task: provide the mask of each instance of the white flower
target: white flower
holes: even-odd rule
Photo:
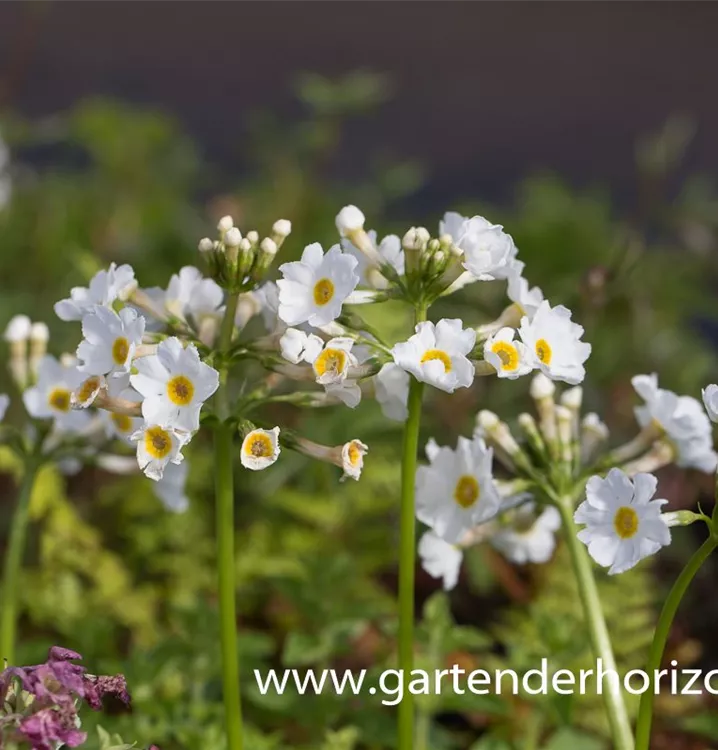
[[[199,416],[202,405],[218,388],[218,372],[200,360],[196,347],[190,343],[185,350],[178,338],[172,337],[160,342],[156,354],[137,359],[135,365],[138,373],[131,376],[131,385],[143,396],[142,413],[146,421],[152,424],[160,424],[191,432],[199,429]]]
[[[522,315],[525,315],[531,322],[544,299],[544,295],[542,291],[539,287],[530,288],[528,282],[522,275],[524,264],[516,261],[508,278],[507,295],[512,302],[518,307]]]
[[[86,412],[72,410],[72,393],[85,381],[85,376],[74,366],[65,366],[49,354],[41,359],[38,369],[38,377],[36,385],[23,393],[23,401],[30,416],[39,419],[47,419],[54,418],[56,427],[61,431],[79,431],[88,424],[88,416]]]
[[[679,396],[668,390],[659,388],[656,374],[635,376],[632,381],[635,390],[644,400],[644,405],[635,408],[636,418],[641,427],[646,427],[652,423],[658,425],[665,433],[677,452],[676,464],[685,468],[694,468],[707,473],[715,471],[718,459],[713,448],[711,423],[699,401],[689,396]]]
[[[130,442],[133,434],[142,427],[143,419],[101,409],[99,413],[102,420],[106,436],[110,439],[115,437]],[[138,402],[142,400],[140,394],[130,386],[130,375],[110,379],[107,384],[109,397],[116,398],[132,402]]]
[[[342,208],[336,217],[335,223],[340,236],[345,237],[352,233],[362,229],[365,222],[365,215],[355,206],[349,205]]]
[[[652,499],[657,487],[657,480],[652,474],[637,474],[632,481],[620,469],[612,468],[605,479],[598,476],[591,477],[586,486],[586,499],[575,512],[574,519],[578,524],[585,524],[585,528],[579,532],[578,537],[588,548],[589,554],[599,565],[610,568],[609,574],[621,573],[633,567],[642,559],[656,552],[671,542],[671,534],[661,515],[661,507],[668,501],[660,499]]]
[[[179,433],[172,427],[152,423],[144,425],[131,436],[131,440],[137,443],[137,459],[139,467],[147,477],[155,481],[162,479],[164,471],[168,464],[179,464],[184,459],[181,450],[188,441],[189,437],[186,433]]]
[[[476,216],[465,221],[458,230],[459,236],[455,244],[464,252],[464,261],[463,266],[479,280],[491,280],[508,278],[511,273],[518,251],[510,235],[506,234],[501,226],[492,224],[482,217]]]
[[[280,347],[283,358],[292,363],[297,364],[303,361],[310,362],[314,361],[324,346],[323,340],[314,334],[308,334],[296,328],[287,328],[280,340]]]
[[[476,332],[472,329],[462,329],[462,321],[458,319],[442,319],[435,325],[430,322],[422,322],[416,325],[416,333],[406,342],[396,344],[392,350],[395,363],[421,381],[425,382],[450,393],[460,387],[470,387],[474,378],[474,367],[467,357],[474,347]]]
[[[347,379],[349,368],[358,364],[356,357],[351,351],[354,343],[353,339],[346,337],[337,337],[328,341],[319,352],[305,351],[305,360],[311,363],[315,374],[317,383],[324,385],[340,384]]]
[[[580,340],[584,330],[580,325],[571,322],[571,311],[563,306],[551,307],[548,301],[542,301],[532,320],[526,316],[522,318],[519,331],[522,340],[534,357],[534,364],[548,377],[575,385],[583,381],[585,374],[584,364],[591,352],[591,345]]]
[[[469,219],[456,212],[446,212],[439,224],[439,236],[449,235],[455,243],[462,237],[464,226]]]
[[[394,362],[385,363],[374,378],[375,395],[384,415],[389,419],[402,422],[406,420],[408,415],[407,404],[409,388],[409,374]]]
[[[271,430],[255,429],[247,434],[242,442],[240,459],[243,467],[253,470],[263,470],[276,462],[281,449],[279,443],[279,427],[275,427]]]
[[[364,457],[368,451],[368,446],[358,439],[353,439],[342,446],[341,454],[342,460],[342,468],[344,472],[342,479],[349,477],[355,480],[359,480],[363,467],[363,463]]]
[[[170,313],[184,320],[190,316],[197,326],[207,317],[214,318],[221,317],[224,295],[220,286],[211,279],[204,278],[198,268],[187,266],[181,269],[179,273],[172,276],[165,295],[164,303],[166,308]]]
[[[355,271],[359,277],[359,285],[374,287],[383,287],[387,285],[386,279],[373,273],[376,269],[376,265],[371,262],[367,255],[354,245],[350,239],[346,238],[341,240],[341,245],[345,253],[357,259],[357,266]],[[394,269],[399,276],[403,276],[405,272],[405,255],[401,243],[401,239],[396,235],[389,235],[383,238],[377,249],[380,259]],[[377,234],[373,229],[366,233],[372,244],[376,248]]]
[[[95,306],[93,310],[82,317],[82,327],[84,339],[77,348],[77,356],[80,361],[79,370],[90,375],[119,375],[129,372],[136,348],[141,343],[145,328],[145,319],[137,314],[133,308],[125,307],[118,313],[105,307]]]
[[[183,513],[189,508],[189,501],[185,489],[189,468],[188,462],[184,461],[178,464],[171,463],[167,465],[161,478],[153,486],[153,491],[155,495],[162,503],[167,510],[176,513]]]
[[[442,538],[451,543],[458,542],[464,532],[496,515],[502,502],[492,476],[492,464],[493,452],[479,437],[469,440],[460,436],[456,450],[445,447],[431,449],[432,458],[429,466],[419,466],[416,476],[416,499],[417,517],[436,532]]]
[[[434,578],[443,578],[443,588],[447,591],[452,590],[456,586],[463,557],[462,550],[442,539],[432,531],[426,531],[419,541],[418,551],[422,567],[426,572]]]
[[[110,307],[118,299],[123,300],[136,286],[134,271],[130,265],[122,265],[118,267],[115,263],[111,263],[109,269],[100,271],[91,279],[88,288],[82,287],[76,287],[72,289],[70,298],[62,300],[55,304],[54,309],[60,319],[66,321],[79,321],[86,313],[91,312],[95,305]]]
[[[284,277],[277,282],[279,289],[279,318],[291,326],[306,322],[313,326],[325,325],[336,319],[341,313],[343,302],[356,287],[359,279],[355,272],[357,264],[356,258],[342,253],[339,244],[330,248],[325,255],[319,243],[313,243],[305,248],[301,260],[284,264],[278,268]]]
[[[709,417],[714,422],[718,422],[718,385],[712,384],[703,389],[702,394],[703,402]]]
[[[507,525],[501,526],[489,540],[491,545],[501,552],[505,557],[516,564],[535,563],[545,563],[552,557],[556,545],[555,532],[560,528],[561,522],[560,515],[557,509],[551,506],[544,508],[537,518],[534,502],[528,502],[510,512],[511,516]]]
[[[515,329],[504,327],[487,339],[484,345],[484,358],[496,371],[498,376],[504,378],[515,379],[530,372],[533,368],[533,359],[527,347],[519,341],[514,341]]]
[[[5,394],[0,394],[0,423],[4,420],[5,415],[10,402],[9,396]]]

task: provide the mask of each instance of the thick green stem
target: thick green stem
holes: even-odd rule
[[[557,505],[562,517],[566,541],[577,582],[579,593],[590,638],[595,657],[602,660],[603,671],[617,671],[611,642],[589,556],[585,547],[577,537],[578,532],[573,517],[574,508],[570,497],[562,497]],[[633,735],[620,685],[617,680],[607,679],[602,694],[611,730],[614,750],[633,750]]]
[[[649,654],[647,673],[652,680],[661,665],[666,644],[676,612],[691,582],[702,565],[718,545],[718,539],[713,533],[693,555],[673,586],[665,602],[657,623]],[[652,684],[650,689],[643,692],[641,696],[636,727],[636,750],[649,750],[653,709],[655,694]]]
[[[416,545],[415,498],[415,480],[422,401],[423,384],[411,377],[408,400],[408,416],[404,429],[401,487],[399,574],[399,630],[398,665],[403,677],[403,698],[398,707],[398,750],[414,750],[414,698],[409,692],[408,688],[413,668],[415,550]],[[426,320],[426,308],[416,308],[415,322]]]
[[[239,658],[237,634],[235,567],[234,483],[233,462],[233,431],[225,421],[229,415],[229,399],[227,391],[227,365],[222,361],[220,368],[220,383],[216,398],[217,412],[221,422],[216,428],[214,440],[215,454],[215,490],[217,541],[217,557],[223,690],[227,744],[227,750],[243,750],[243,737],[239,672]],[[223,354],[230,348],[238,297],[232,294],[228,300],[219,340],[219,349]]]
[[[15,648],[17,625],[17,595],[28,526],[30,498],[40,463],[34,456],[26,461],[24,474],[19,491],[17,503],[12,519],[8,544],[5,556],[3,575],[2,606],[0,613],[0,659],[5,659],[10,666],[15,666]]]

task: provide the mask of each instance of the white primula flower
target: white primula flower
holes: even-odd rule
[[[571,322],[571,311],[563,306],[551,307],[548,301],[542,301],[532,320],[526,316],[522,318],[519,331],[519,335],[534,357],[534,364],[548,377],[575,385],[583,381],[585,374],[584,364],[591,352],[591,345],[580,340],[584,330],[580,325]]]
[[[452,590],[457,584],[463,556],[462,550],[442,539],[432,531],[426,531],[419,541],[418,551],[422,567],[431,577],[443,580],[443,588],[447,591]]]
[[[342,468],[344,472],[342,479],[351,478],[358,481],[361,475],[363,467],[364,457],[368,451],[368,446],[358,439],[353,439],[342,446],[341,454],[342,460]]]
[[[319,337],[314,334],[308,334],[296,328],[287,328],[280,340],[280,347],[283,358],[292,363],[297,364],[303,361],[310,362],[314,361],[324,346],[324,341]]]
[[[144,397],[142,412],[145,420],[153,424],[161,424],[192,432],[199,428],[199,416],[202,405],[218,388],[218,372],[200,360],[196,347],[190,343],[185,350],[178,338],[172,336],[159,344],[156,354],[137,359],[134,365],[138,373],[131,376],[131,385]]]
[[[83,340],[78,347],[77,356],[81,363],[78,368],[82,372],[92,375],[121,375],[129,372],[136,349],[141,343],[145,328],[145,319],[130,307],[123,308],[119,313],[105,307],[95,306],[92,312],[87,313],[82,319]]]
[[[533,368],[533,359],[530,352],[522,342],[514,340],[515,330],[506,326],[485,341],[484,348],[484,358],[496,371],[498,376],[504,378],[515,379],[530,372]]]
[[[60,319],[66,321],[79,321],[86,313],[91,312],[96,305],[110,308],[117,299],[124,300],[137,286],[135,279],[134,271],[131,266],[126,264],[118,267],[115,263],[111,263],[109,269],[100,271],[91,279],[88,288],[82,287],[76,287],[72,289],[70,298],[62,300],[55,304],[54,309]]]
[[[181,450],[188,441],[189,437],[186,433],[179,433],[173,427],[154,424],[145,424],[132,435],[131,440],[137,443],[137,459],[139,467],[147,477],[155,481],[161,480],[168,464],[179,464],[184,459]]]
[[[155,495],[162,503],[167,510],[176,513],[183,513],[189,508],[189,501],[185,490],[189,467],[188,462],[184,461],[178,464],[171,463],[166,466],[161,479],[154,484],[152,488]]]
[[[661,506],[668,502],[662,499],[653,499],[657,485],[657,479],[651,474],[636,474],[633,481],[619,469],[612,468],[605,479],[598,476],[591,477],[586,486],[586,499],[577,509],[574,516],[575,522],[586,526],[577,536],[588,548],[589,554],[599,565],[609,568],[609,575],[621,573],[633,567],[642,559],[656,552],[671,542],[671,534],[661,515]]]
[[[699,401],[689,396],[679,396],[672,392],[658,387],[657,374],[635,376],[631,381],[636,391],[644,400],[644,405],[635,408],[636,418],[641,427],[647,427],[653,423],[663,430],[675,449],[677,465],[686,468],[694,468],[707,473],[715,471],[718,459],[713,449],[712,430],[710,421]]]
[[[435,325],[430,322],[422,322],[416,325],[416,333],[408,341],[396,344],[392,350],[395,363],[421,381],[451,393],[459,387],[470,387],[474,378],[474,367],[467,357],[474,347],[477,332],[472,329],[463,329],[461,319],[442,319]]]
[[[106,436],[111,439],[116,437],[129,443],[133,434],[142,427],[143,419],[101,409],[99,415],[102,421]],[[142,396],[130,386],[130,375],[110,379],[107,384],[109,397],[132,402],[141,402]]]
[[[702,396],[704,405],[710,419],[714,422],[718,422],[718,385],[712,384],[702,390]]]
[[[403,422],[407,419],[408,413],[407,405],[409,388],[409,374],[398,365],[393,362],[384,364],[374,379],[375,396],[381,407],[384,416],[391,420]]]
[[[0,394],[0,422],[3,421],[10,402],[9,396],[5,394]]]
[[[464,252],[464,261],[463,266],[479,280],[492,280],[508,278],[512,271],[518,251],[510,235],[506,234],[501,226],[492,224],[482,217],[476,216],[465,221],[458,230],[459,237],[455,244]]]
[[[542,291],[539,287],[529,287],[529,283],[522,275],[524,264],[520,262],[516,262],[513,269],[508,278],[507,295],[512,302],[517,306],[522,315],[526,316],[530,323],[544,300],[544,295]]]
[[[489,540],[490,544],[512,562],[517,564],[534,563],[545,563],[552,557],[556,544],[555,532],[560,528],[561,522],[560,515],[557,509],[551,506],[544,508],[537,518],[534,502],[528,502],[509,512],[510,516],[506,525],[502,525]]]
[[[485,446],[483,439],[476,437],[472,441],[460,436],[456,450],[445,447],[431,449],[432,458],[429,466],[419,466],[416,476],[416,499],[417,517],[436,532],[443,539],[451,543],[458,542],[464,532],[496,515],[500,507],[501,500],[492,475],[493,450]]]
[[[463,235],[463,229],[465,224],[470,219],[458,213],[449,211],[445,213],[442,219],[439,223],[439,236],[449,235],[456,244]]]
[[[401,243],[401,239],[396,235],[389,235],[383,238],[377,248],[377,234],[373,229],[366,233],[374,247],[376,247],[381,260],[393,268],[399,276],[403,276],[405,272],[405,255]],[[359,284],[363,286],[375,287],[377,286],[384,287],[387,283],[385,279],[372,273],[376,268],[367,255],[354,245],[350,239],[345,238],[340,242],[345,253],[357,259],[357,266],[355,271],[359,277]]]
[[[78,431],[87,426],[89,419],[87,412],[72,410],[72,393],[81,386],[85,379],[85,375],[79,371],[75,365],[63,365],[51,355],[45,355],[39,363],[37,381],[36,385],[25,391],[23,395],[23,401],[30,416],[39,419],[54,419],[56,428],[62,431]]]
[[[179,273],[172,276],[165,295],[164,304],[168,312],[183,320],[191,317],[197,326],[207,317],[214,318],[222,316],[224,293],[216,282],[208,278],[204,278],[198,268],[187,266],[181,269]]]
[[[316,382],[324,386],[326,393],[338,399],[351,408],[355,408],[360,403],[361,397],[361,389],[356,381],[348,378],[349,368],[358,365],[358,359],[352,351],[354,341],[347,337],[339,337],[331,339],[325,344],[316,336],[310,334],[307,339],[302,358],[311,364],[315,375]],[[317,348],[319,343],[323,348]]]
[[[276,282],[279,288],[279,317],[288,325],[293,326],[306,322],[313,326],[325,325],[336,319],[341,313],[343,302],[357,286],[359,278],[355,272],[357,264],[356,258],[342,253],[339,244],[330,248],[325,255],[319,243],[313,243],[305,248],[301,260],[284,264],[278,268],[284,277]]]
[[[279,443],[279,426],[270,430],[254,429],[246,435],[242,443],[240,454],[241,464],[246,468],[253,470],[263,470],[276,462],[281,450]]]

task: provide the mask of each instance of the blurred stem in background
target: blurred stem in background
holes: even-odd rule
[[[399,662],[403,683],[403,698],[398,707],[398,726],[399,750],[414,750],[414,700],[408,688],[413,667],[415,550],[416,525],[415,514],[415,481],[422,402],[423,384],[412,376],[408,395],[408,415],[404,430],[401,484],[399,590]],[[427,316],[426,306],[416,306],[414,324],[425,321]]]
[[[237,636],[235,568],[234,486],[233,465],[233,430],[226,422],[229,410],[227,387],[228,366],[226,362],[220,361],[220,383],[216,398],[218,415],[220,422],[215,429],[215,486],[218,582],[219,594],[220,630],[224,709],[228,750],[243,750],[243,735],[239,673],[239,658]],[[237,294],[231,294],[228,298],[219,341],[220,354],[225,353],[230,348],[238,299]]]
[[[574,495],[568,494],[557,499],[557,506],[561,515],[565,538],[574,572],[589,634],[595,657],[602,660],[602,668],[606,672],[614,671],[617,675],[617,668],[611,642],[589,556],[586,547],[578,538],[578,530],[574,521]],[[603,698],[610,726],[614,750],[633,750],[634,745],[632,730],[618,679],[612,682],[609,678],[608,689],[603,692]]]
[[[10,666],[15,665],[15,645],[17,626],[17,595],[28,526],[30,500],[36,476],[41,465],[41,459],[34,454],[25,459],[24,473],[20,487],[16,506],[12,518],[8,546],[6,551],[3,570],[2,607],[0,613],[0,659],[5,659]]]

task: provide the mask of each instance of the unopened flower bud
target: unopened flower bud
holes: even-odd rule
[[[365,221],[365,216],[358,207],[352,205],[348,205],[341,209],[337,216],[335,221],[338,232],[343,237],[349,237],[353,233],[363,229]]]
[[[431,259],[428,270],[432,276],[441,274],[445,269],[449,259],[449,257],[444,250],[439,249],[434,254]]]
[[[29,364],[31,373],[36,376],[39,365],[47,350],[47,344],[49,340],[49,330],[47,325],[42,322],[37,322],[32,325],[30,336],[30,353]]]
[[[496,428],[500,423],[500,419],[495,413],[488,410],[481,410],[477,416],[477,425],[479,428],[487,433]]]
[[[199,252],[204,254],[212,252],[214,250],[215,244],[210,238],[206,237],[199,241],[198,246]]]
[[[518,416],[518,425],[522,430],[528,442],[537,454],[541,456],[545,454],[546,447],[535,420],[531,414],[523,413]]]
[[[240,243],[242,239],[241,233],[239,229],[235,227],[230,227],[227,231],[224,236],[224,243],[226,247],[239,248]]]
[[[530,386],[530,393],[532,398],[536,400],[552,397],[554,394],[556,389],[554,384],[547,376],[542,373],[538,373],[532,380]]]
[[[264,253],[273,256],[277,253],[278,249],[276,242],[270,238],[266,238],[262,240],[260,246],[260,250]]]
[[[680,510],[678,511],[671,511],[662,513],[660,517],[663,522],[669,527],[682,526],[687,526],[692,524],[697,521],[705,520],[704,516],[688,510]]]
[[[423,251],[427,246],[430,240],[430,235],[427,229],[423,227],[411,227],[406,233],[402,239],[402,247],[408,251]]]
[[[558,436],[561,449],[561,458],[563,462],[570,466],[573,460],[572,441],[573,443],[573,412],[568,408],[562,405],[555,407],[555,412],[558,432]]]
[[[253,246],[257,245],[259,241],[259,235],[256,230],[252,230],[247,233],[246,238]]]
[[[218,223],[217,228],[219,232],[221,237],[222,237],[234,226],[232,217],[228,215],[221,218]]]
[[[292,225],[290,221],[285,219],[280,219],[273,224],[272,231],[273,239],[277,242],[277,238],[286,238],[292,232]]]
[[[28,340],[31,333],[32,323],[29,317],[25,315],[15,315],[9,322],[6,328],[4,336],[5,340],[10,343],[24,341]]]
[[[560,398],[560,403],[567,408],[574,412],[578,412],[581,408],[583,394],[583,390],[580,386],[576,386],[563,392]]]
[[[252,244],[248,237],[244,237],[239,244],[239,251],[242,253],[246,253],[252,250]]]
[[[259,250],[252,271],[252,276],[255,281],[259,281],[264,276],[276,255],[278,251],[277,243],[272,238],[264,238],[260,244]]]

